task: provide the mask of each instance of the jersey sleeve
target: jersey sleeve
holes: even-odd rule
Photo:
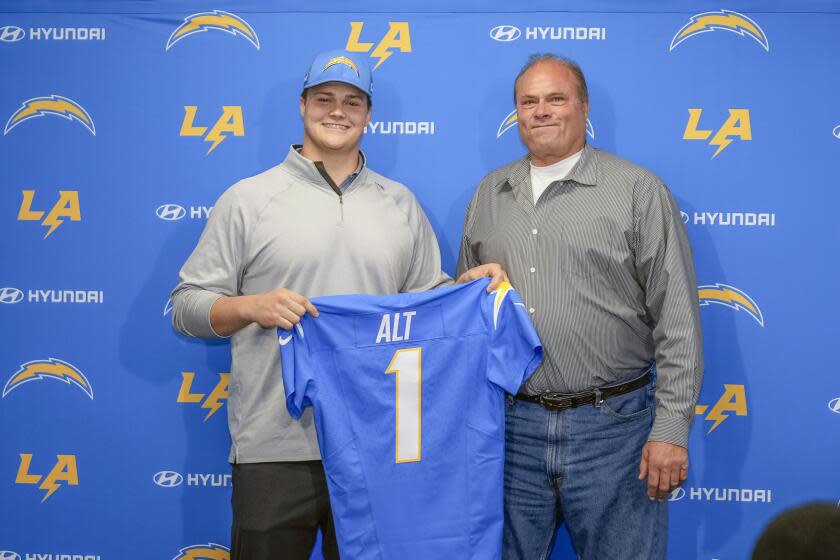
[[[308,358],[308,349],[305,339],[305,321],[301,320],[292,330],[277,329],[278,338],[281,354],[281,365],[283,381],[286,398],[286,406],[291,416],[297,420],[302,414],[304,409],[312,404],[308,393],[313,379],[312,361]]]
[[[489,380],[509,393],[514,394],[543,361],[543,348],[520,296],[506,281],[494,291],[486,295],[487,300],[482,307],[485,313],[490,315],[488,323],[490,327],[488,367],[487,376]]]

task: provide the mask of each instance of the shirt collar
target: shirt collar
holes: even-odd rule
[[[569,173],[565,180],[572,181],[584,186],[596,186],[597,168],[597,151],[587,142],[584,147],[583,151],[579,160]],[[530,190],[530,171],[531,157],[530,154],[519,161],[512,167],[508,176],[507,182],[514,190],[519,191],[525,189]]]
[[[309,182],[328,189],[333,190],[312,161],[302,156],[300,152],[302,145],[296,144],[292,144],[283,165],[287,170],[296,176]],[[343,190],[349,186],[356,178],[366,173],[366,158],[363,152],[359,150],[359,160],[355,172],[350,175],[339,187]]]

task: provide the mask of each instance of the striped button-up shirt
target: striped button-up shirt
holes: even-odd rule
[[[575,392],[626,380],[647,367],[654,358],[657,364],[656,417],[649,439],[687,446],[688,432],[702,379],[703,357],[696,282],[690,247],[680,213],[667,187],[654,175],[637,165],[587,145],[580,160],[564,180],[552,183],[534,205],[530,181],[530,156],[495,170],[482,180],[468,207],[457,273],[483,263],[500,263],[523,298],[544,345],[545,361],[521,390],[531,394],[546,392]]]

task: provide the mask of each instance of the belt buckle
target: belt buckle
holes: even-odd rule
[[[564,410],[572,407],[572,401],[570,398],[554,399],[543,394],[540,394],[540,402],[545,408],[550,410],[557,411]]]

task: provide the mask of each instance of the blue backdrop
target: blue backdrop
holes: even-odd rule
[[[778,512],[805,501],[840,499],[840,389],[833,346],[837,339],[837,182],[840,147],[840,12],[828,2],[733,3],[726,9],[703,2],[665,8],[656,2],[570,2],[562,9],[544,2],[466,4],[461,10],[435,1],[397,6],[377,0],[349,8],[341,2],[299,5],[294,2],[14,2],[0,5],[0,127],[0,250],[0,324],[3,336],[0,377],[0,559],[228,559],[230,480],[226,411],[228,344],[187,339],[171,330],[168,297],[217,197],[233,182],[276,165],[303,135],[298,102],[305,67],[318,50],[343,47],[368,53],[376,67],[373,120],[362,143],[372,168],[412,187],[437,231],[446,271],[454,272],[466,203],[483,174],[525,153],[512,118],[512,79],[530,53],[550,51],[578,60],[588,77],[591,99],[589,142],[649,168],[664,179],[680,204],[695,254],[705,340],[706,375],[690,439],[690,480],[671,496],[670,558],[731,560],[746,558],[763,526]],[[563,532],[555,558],[573,558]]]

